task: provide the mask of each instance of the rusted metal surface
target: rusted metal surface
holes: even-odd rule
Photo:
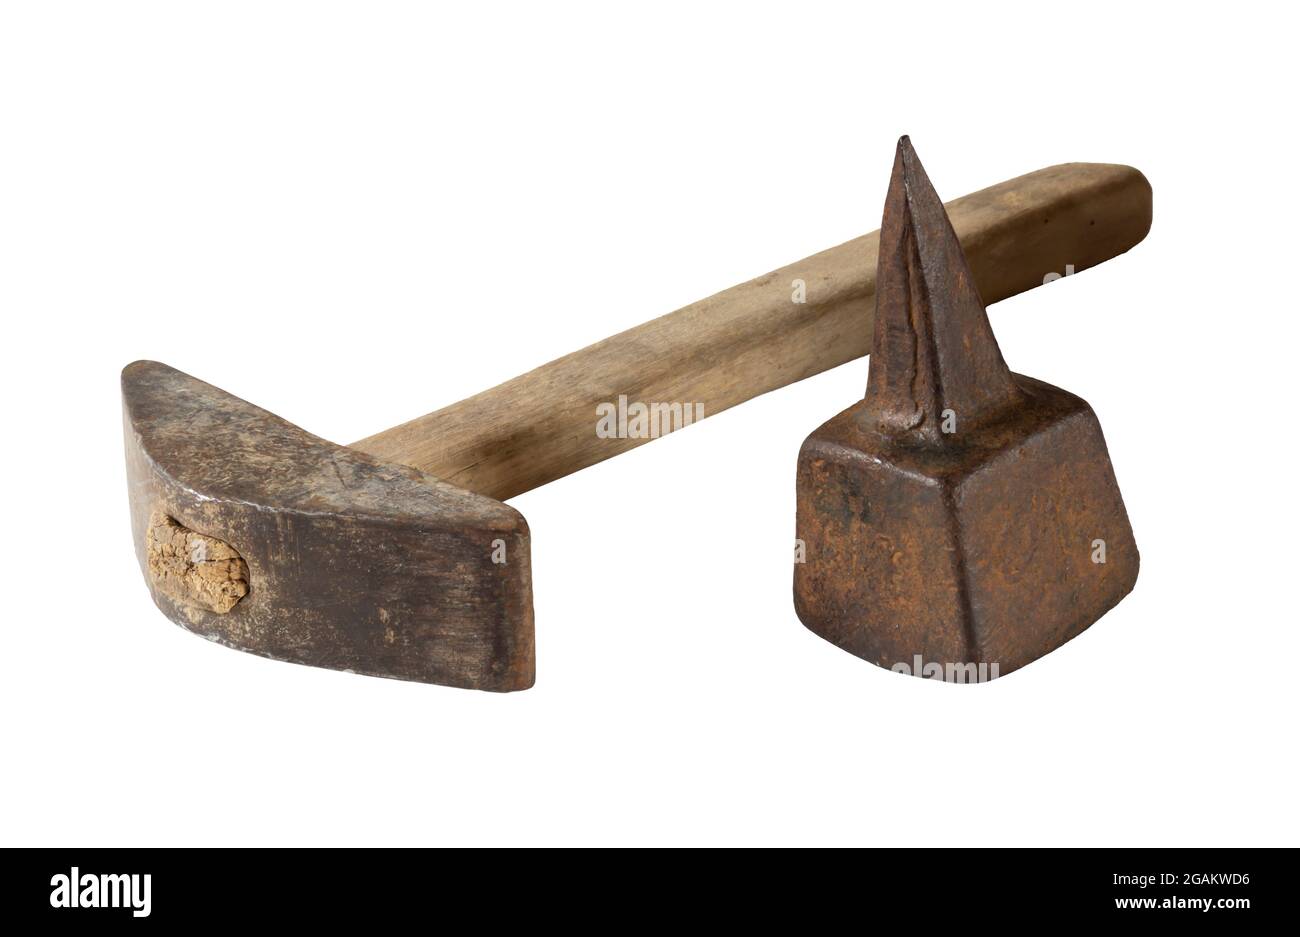
[[[528,526],[515,509],[406,467],[382,462],[314,436],[268,412],[162,364],[138,361],[122,373],[130,507],[137,554],[155,603],[173,621],[220,644],[282,660],[366,674],[499,691],[526,689],[534,679],[534,643]],[[210,555],[226,564],[219,568],[205,565]]]
[[[1010,372],[995,341],[980,295],[946,213],[906,137],[899,144],[881,229],[874,339],[866,398],[817,429],[801,448],[797,481],[797,537],[804,542],[804,561],[795,566],[796,613],[809,629],[851,653],[885,667],[965,682],[1004,675],[1053,650],[1091,625],[1132,589],[1138,570],[1138,553],[1097,418],[1085,401],[1059,388]]]

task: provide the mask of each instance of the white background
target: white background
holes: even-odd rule
[[[6,4],[0,17],[0,302],[5,370],[3,680],[0,684],[0,842],[7,844],[1296,844],[1296,595],[1294,26],[1268,7],[1149,4],[828,6],[799,4],[606,4]],[[1085,396],[1100,415],[1143,558],[1137,589],[1082,637],[1019,673],[979,688],[898,677],[839,651],[801,627],[790,604],[795,455],[806,433],[862,395],[868,364],[861,359],[514,500],[532,527],[540,676],[534,690],[498,696],[291,666],[219,648],[172,625],[151,605],[129,544],[117,374],[133,358],[158,358],[342,443],[454,401],[583,345],[877,227],[896,138],[907,132],[945,199],[1054,163],[1086,159],[1137,165],[1155,187],[1155,223],[1148,240],[1120,259],[993,307],[992,320],[1010,365]]]

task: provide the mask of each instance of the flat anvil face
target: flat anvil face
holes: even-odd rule
[[[816,430],[801,447],[797,480],[797,537],[804,543],[805,561],[795,566],[796,613],[809,629],[845,650],[883,667],[964,682],[1004,675],[1055,649],[1091,625],[1131,590],[1138,574],[1139,556],[1098,421],[1087,403],[1073,394],[1028,377],[1012,375],[1023,401],[999,418],[954,436],[940,445],[880,431],[868,400],[857,403]]]

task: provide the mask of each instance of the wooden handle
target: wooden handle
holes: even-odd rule
[[[707,416],[869,353],[873,329],[878,233],[873,232],[722,292],[556,360],[480,394],[352,444],[377,458],[408,465],[497,500],[512,497],[649,441],[655,429],[639,422],[633,404],[678,404]],[[1151,187],[1140,171],[1124,165],[1072,163],[1042,169],[946,203],[984,301],[990,304],[1040,285],[1052,272],[1080,271],[1123,253],[1142,240],[1152,223]],[[597,433],[599,404],[617,408],[622,395],[632,416],[624,436]],[[679,411],[660,408],[656,425],[668,426]],[[797,281],[804,283],[805,302],[796,302]]]

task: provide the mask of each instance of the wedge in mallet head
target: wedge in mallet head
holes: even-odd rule
[[[1139,556],[1097,418],[1087,403],[1069,392],[1009,371],[992,333],[983,302],[945,210],[906,137],[899,142],[881,227],[873,344],[865,399],[818,428],[804,443],[797,466],[797,536],[804,544],[804,561],[795,565],[794,590],[797,615],[809,629],[847,651],[884,667],[962,682],[1004,675],[1052,651],[1092,624],[1133,589]]]

